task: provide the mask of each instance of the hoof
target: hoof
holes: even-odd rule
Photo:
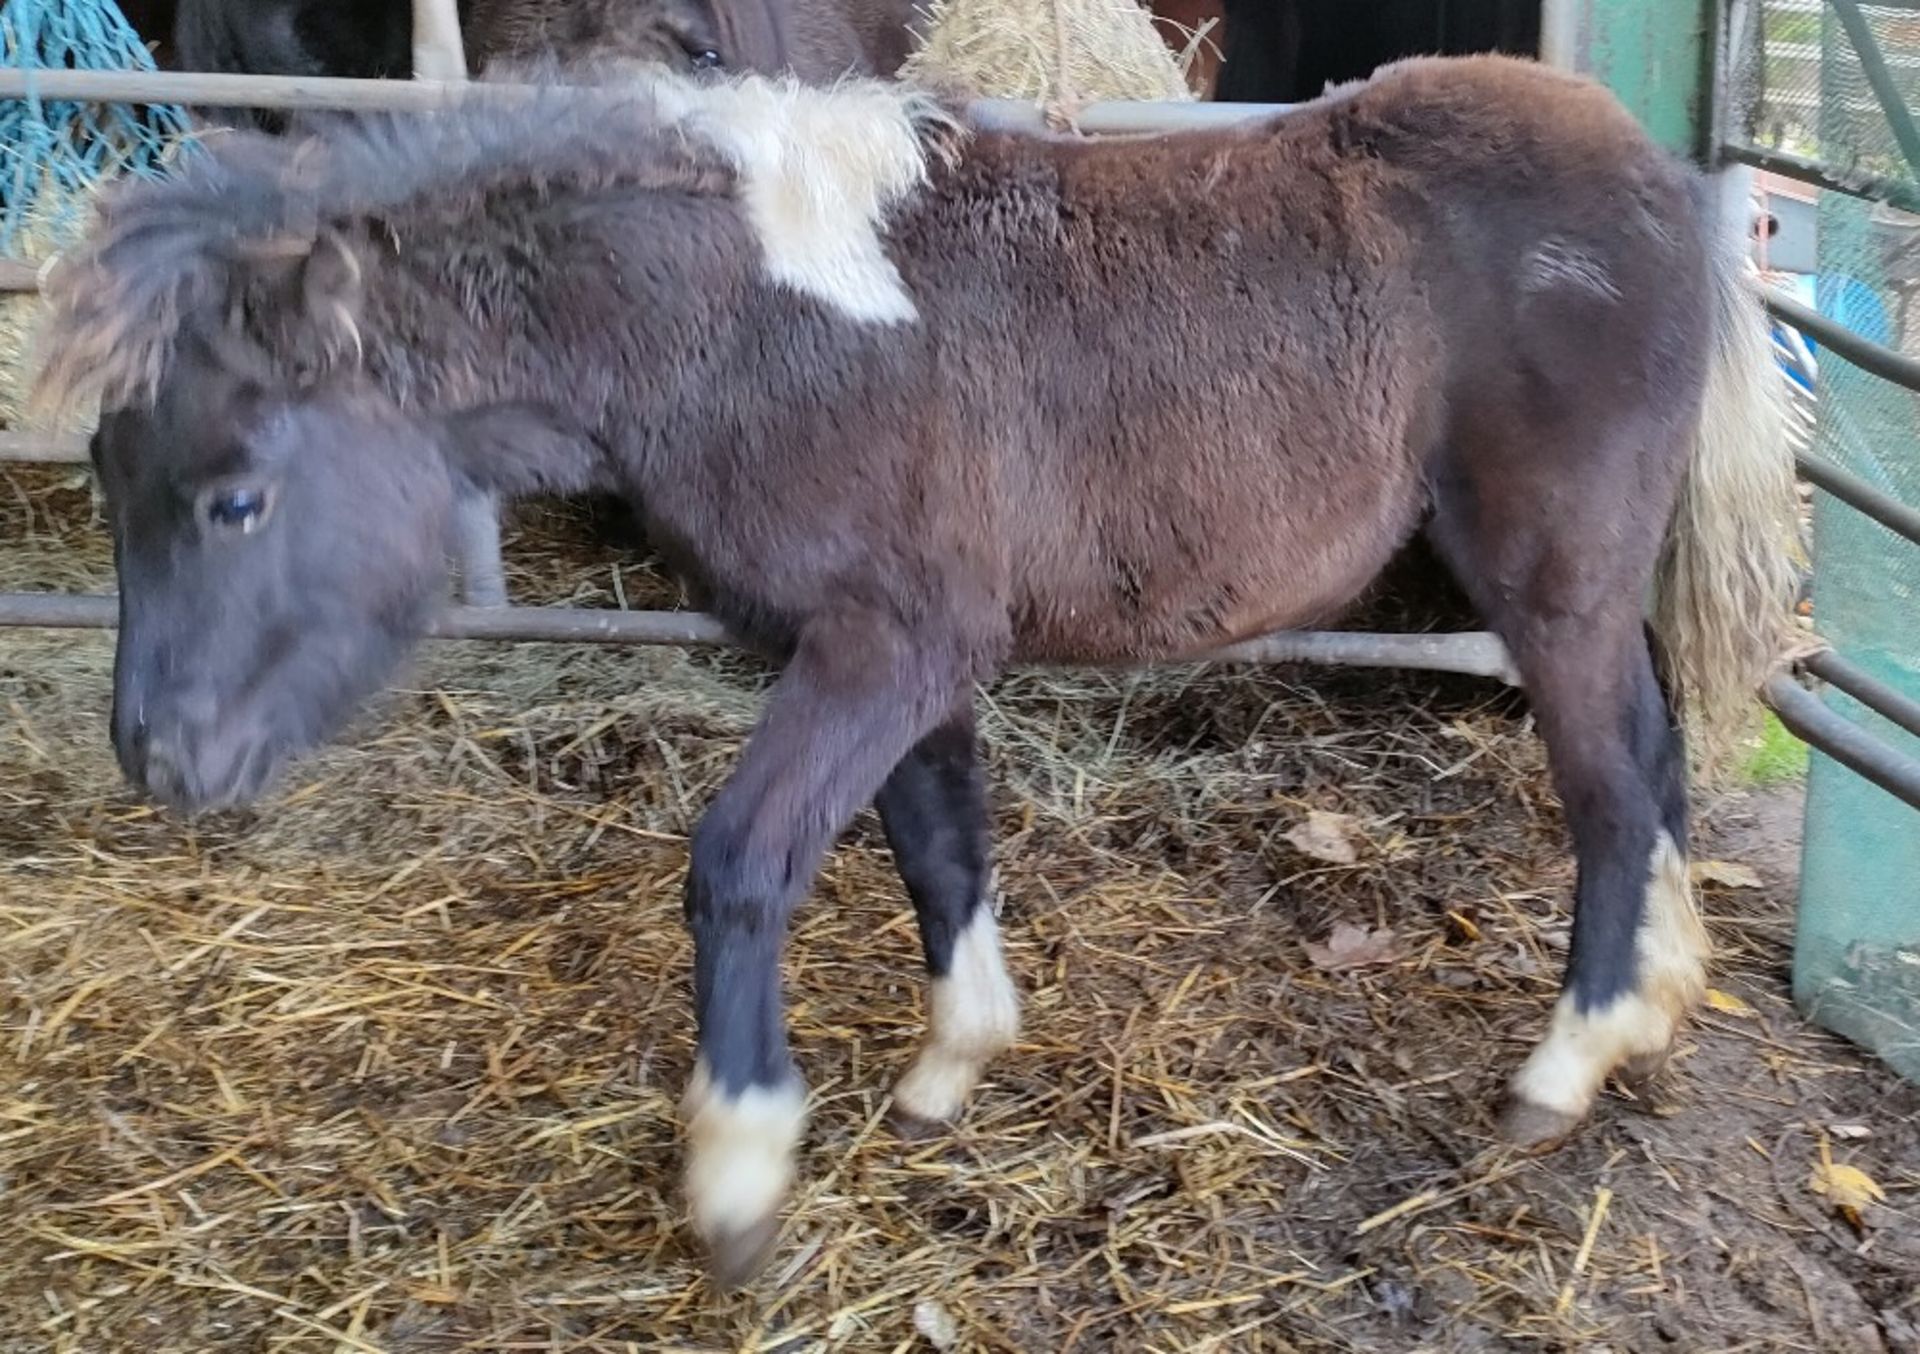
[[[895,1136],[905,1141],[924,1142],[947,1136],[951,1132],[953,1121],[950,1117],[929,1117],[916,1112],[896,1098],[889,1110],[887,1120]]]
[[[764,1269],[772,1253],[780,1231],[779,1218],[775,1216],[741,1230],[726,1232],[709,1240],[706,1269],[710,1284],[721,1291],[731,1291],[747,1285]]]
[[[779,1232],[781,1210],[793,1177],[795,1155],[804,1124],[805,1092],[797,1078],[778,1085],[752,1087],[729,1096],[713,1081],[702,1059],[681,1106],[690,1138],[685,1184],[694,1230],[708,1248],[708,1274],[719,1288],[732,1288],[752,1277],[762,1267]]]
[[[1578,1129],[1584,1116],[1515,1099],[1509,1102],[1500,1119],[1499,1136],[1503,1141],[1529,1154],[1545,1154],[1563,1145]]]
[[[1615,1074],[1620,1083],[1635,1093],[1641,1093],[1665,1068],[1670,1059],[1671,1048],[1667,1047],[1654,1052],[1637,1055],[1628,1059]]]
[[[981,1063],[971,1058],[952,1055],[936,1047],[925,1050],[894,1088],[892,1112],[896,1118],[911,1119],[927,1125],[949,1126],[961,1117],[969,1094],[977,1083],[983,1069]]]

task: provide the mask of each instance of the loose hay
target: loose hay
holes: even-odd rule
[[[934,0],[924,7],[927,18],[925,37],[902,68],[901,78],[931,84],[956,85],[986,97],[1041,100],[1054,98],[1187,101],[1196,97],[1184,73],[1197,48],[1190,44],[1184,57],[1176,56],[1165,42],[1151,14],[1134,0]]]
[[[47,634],[0,639],[0,1216],[0,1351],[897,1350],[1136,1351],[1774,1348],[1850,1349],[1914,1316],[1920,1096],[1796,1021],[1783,989],[1790,911],[1747,890],[1707,900],[1723,959],[1715,985],[1739,992],[1751,1015],[1707,1014],[1689,1037],[1676,1080],[1647,1105],[1610,1097],[1580,1143],[1546,1162],[1512,1161],[1490,1146],[1491,1098],[1551,1006],[1571,875],[1538,749],[1514,697],[1451,678],[1233,670],[1015,675],[986,696],[1008,961],[1025,996],[1025,1042],[997,1064],[952,1136],[902,1143],[884,1124],[887,1089],[918,1043],[925,995],[910,915],[873,822],[862,820],[799,914],[788,971],[795,1043],[816,1094],[799,1198],[773,1269],[753,1296],[715,1299],[681,1228],[674,1102],[692,1061],[687,942],[678,912],[687,831],[737,753],[765,676],[743,659],[662,651],[440,646],[349,742],[304,765],[262,811],[183,824],[154,816],[122,791],[105,742],[109,637]],[[0,586],[103,587],[111,567],[83,480],[39,469],[0,473]],[[519,601],[670,605],[674,590],[581,533],[578,511],[525,512],[509,554]],[[1832,1149],[1887,1190],[1868,1249],[1804,1185],[1826,1125],[1864,1126]],[[1393,930],[1401,944],[1379,965],[1329,972],[1308,955],[1340,923]],[[1313,809],[1358,823],[1357,862],[1328,866],[1285,840]]]
[[[26,405],[35,365],[34,335],[47,310],[38,292],[0,292],[0,428],[17,428],[28,424]],[[38,215],[23,226],[14,242],[14,260],[36,265],[54,254],[72,235],[54,223],[77,215],[76,202],[64,201],[52,207],[53,221]]]

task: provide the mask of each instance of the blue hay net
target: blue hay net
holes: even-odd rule
[[[185,111],[179,107],[114,105],[50,101],[34,96],[30,80],[25,99],[0,99],[0,255],[18,254],[25,231],[63,243],[84,225],[84,207],[93,189],[115,174],[155,175],[189,127]],[[153,57],[113,0],[5,0],[0,5],[0,61],[8,69],[153,71]]]

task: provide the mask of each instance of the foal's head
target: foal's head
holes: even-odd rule
[[[171,807],[190,811],[248,803],[262,793],[287,760],[334,735],[364,700],[388,682],[444,597],[453,502],[461,487],[511,487],[495,475],[554,444],[557,425],[535,409],[505,404],[430,416],[403,410],[360,368],[353,291],[360,273],[343,243],[326,237],[263,291],[257,267],[234,286],[251,296],[243,319],[227,284],[211,289],[219,304],[192,307],[164,346],[125,342],[104,362],[108,400],[90,448],[114,540],[120,604],[111,735],[123,770],[138,788]],[[67,335],[84,348],[91,335],[68,312]]]
[[[197,336],[184,341],[152,407],[126,407],[104,415],[91,447],[114,537],[120,608],[112,736],[122,766],[135,785],[171,806],[192,809],[246,802],[259,794],[284,759],[330,736],[364,698],[387,682],[442,591],[452,480],[427,428],[363,386],[328,386],[295,392],[233,360],[220,343]]]

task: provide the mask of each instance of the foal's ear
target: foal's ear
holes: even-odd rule
[[[603,465],[599,450],[585,429],[565,414],[546,406],[528,402],[505,402],[477,407],[441,417],[439,433],[451,469],[478,487],[509,496],[539,493],[572,493],[595,487]]]
[[[358,323],[363,295],[363,276],[361,263],[346,240],[334,230],[322,230],[300,267],[296,284],[304,313],[319,335],[319,352],[309,356],[321,359],[351,357],[357,361],[361,346]]]

